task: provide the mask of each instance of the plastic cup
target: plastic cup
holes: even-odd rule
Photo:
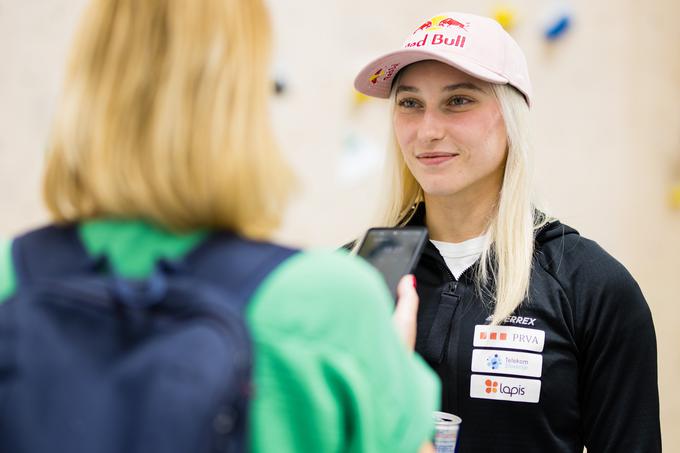
[[[460,417],[444,412],[434,411],[435,431],[434,445],[436,453],[454,453],[456,446],[459,428],[462,421]]]

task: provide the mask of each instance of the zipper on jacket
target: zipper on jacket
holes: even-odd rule
[[[459,279],[456,279],[450,269],[446,263],[442,264],[438,259],[438,266],[446,273],[449,278],[450,282],[456,282],[456,286],[455,286],[453,291],[451,292],[455,291],[455,287],[457,287],[457,283],[459,282]],[[471,264],[463,270],[460,274],[462,278],[463,274],[473,267],[477,262],[476,260],[475,262]]]
[[[440,296],[440,307],[443,305],[454,305],[452,312],[443,311],[443,312],[438,311],[437,316],[442,315],[442,319],[435,319],[435,324],[440,323],[446,325],[446,334],[442,343],[437,348],[433,348],[436,341],[434,334],[429,343],[433,349],[439,349],[439,358],[438,365],[449,371],[441,370],[445,375],[440,375],[448,381],[446,387],[450,390],[446,391],[442,394],[442,405],[452,411],[457,411],[460,406],[459,396],[461,392],[458,373],[459,366],[459,353],[454,352],[452,357],[448,357],[451,349],[451,342],[455,340],[454,348],[459,349],[459,327],[456,321],[456,312],[460,303],[461,296],[456,294],[460,281],[454,277],[452,272],[446,264],[439,262],[440,267],[444,270],[450,280]],[[439,327],[440,332],[444,327]],[[467,271],[466,268],[461,275]]]
[[[440,305],[444,304],[452,307],[451,315],[445,314],[444,317],[448,322],[448,326],[441,352],[441,362],[445,362],[447,360],[448,352],[448,347],[452,333],[454,317],[460,301],[460,296],[456,294],[459,283],[456,279],[452,282],[449,282],[446,289],[442,293],[440,303]]]
[[[454,316],[457,309],[460,298],[455,292],[458,286],[458,282],[454,280],[446,284],[448,286],[441,292],[440,297],[433,323],[428,334],[422,353],[428,360],[436,364],[441,364],[445,362],[451,333]]]
[[[446,263],[442,263],[443,259],[443,257],[441,260],[437,260],[437,263],[440,268],[441,269],[446,273],[449,278],[449,285],[451,282],[455,282],[455,284],[454,289],[450,292],[454,292],[457,287],[458,281],[454,276],[452,272]]]
[[[442,292],[444,293],[452,295],[450,296],[455,296],[455,292],[457,288],[459,283],[457,280],[453,280],[452,282],[449,282],[447,286],[448,286],[447,289]],[[451,287],[453,283],[453,288],[451,288]]]

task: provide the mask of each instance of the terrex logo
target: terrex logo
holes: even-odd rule
[[[456,27],[464,31],[467,31],[466,27],[470,24],[465,24],[459,21],[449,17],[445,16],[436,16],[422,24],[421,26],[414,31],[414,34],[420,31],[424,31],[426,32],[440,30],[447,28]]]

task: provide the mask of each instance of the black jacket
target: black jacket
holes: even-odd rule
[[[501,328],[489,329],[489,318],[493,308],[489,302],[479,297],[473,281],[474,267],[466,270],[456,282],[436,248],[429,242],[415,272],[420,301],[416,349],[437,372],[442,382],[442,410],[460,416],[462,421],[457,452],[582,453],[584,444],[590,453],[615,452],[661,452],[657,379],[657,359],[655,333],[649,308],[638,286],[626,269],[593,241],[583,238],[573,229],[555,220],[537,232],[529,297]],[[423,224],[424,210],[422,205],[408,224]]]

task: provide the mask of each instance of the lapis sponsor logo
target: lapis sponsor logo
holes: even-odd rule
[[[521,396],[525,395],[525,387],[521,385],[510,386],[496,380],[488,379],[485,382],[485,390],[486,394],[499,392],[499,393],[507,395],[511,398],[516,395],[520,395]]]
[[[472,375],[470,384],[470,396],[474,398],[534,403],[538,402],[540,398],[541,381],[536,379],[525,379],[509,378],[496,376]]]

